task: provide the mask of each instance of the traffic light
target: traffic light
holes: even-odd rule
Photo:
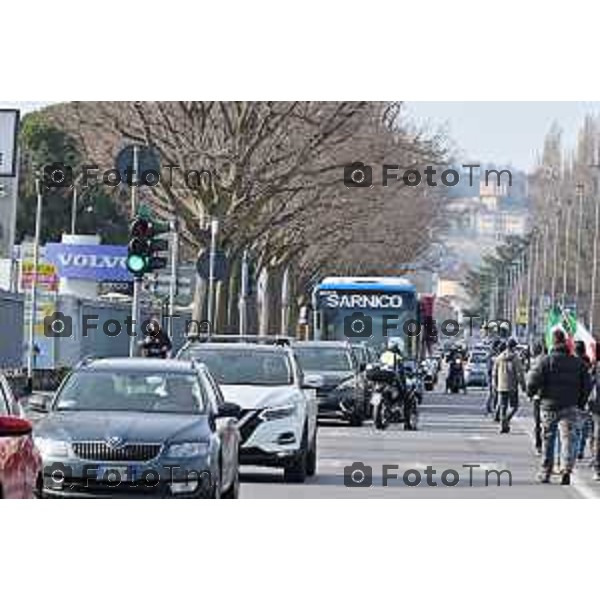
[[[130,231],[130,240],[128,246],[127,269],[136,277],[141,278],[147,273],[166,267],[167,263],[167,258],[158,254],[169,249],[169,241],[166,239],[160,239],[159,236],[169,231],[169,225],[166,223],[156,222],[146,217],[138,216],[132,223]]]

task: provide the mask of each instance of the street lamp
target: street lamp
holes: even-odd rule
[[[39,250],[41,233],[42,201],[41,182],[39,178],[36,178],[35,185],[37,199],[33,253],[33,264],[31,282],[31,297],[28,336],[28,351],[27,370],[28,382],[31,387],[33,386],[33,373],[35,358],[35,324],[37,313],[37,284],[39,265]]]
[[[533,299],[535,295],[538,261],[537,251],[538,247],[538,238],[539,230],[535,226],[531,231],[528,245],[529,255],[527,273],[526,311],[527,313],[527,338],[529,343],[531,343],[533,332],[533,327],[535,311]]]
[[[555,303],[556,291],[557,278],[558,262],[558,250],[559,228],[559,223],[561,214],[561,210],[559,207],[556,212],[556,217],[554,231],[553,242],[554,240],[553,259],[552,277],[551,284],[551,303],[553,307]]]
[[[572,201],[569,197],[567,201],[567,206],[565,228],[565,254],[563,264],[563,280],[562,303],[563,307],[566,305],[567,297],[568,275],[569,255],[569,247],[570,229],[572,206]]]
[[[579,307],[579,294],[580,276],[581,248],[582,243],[583,211],[584,191],[584,187],[582,183],[576,185],[576,193],[578,200],[577,238],[576,264],[575,267],[575,289],[574,294],[576,307]]]

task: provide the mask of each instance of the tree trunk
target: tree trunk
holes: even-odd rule
[[[260,272],[257,283],[257,301],[258,323],[258,334],[263,336],[268,335],[269,327],[269,283],[271,278],[268,267],[263,267]]]

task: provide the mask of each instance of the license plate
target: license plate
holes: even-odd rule
[[[124,482],[130,482],[135,480],[135,468],[131,466],[99,465],[97,473],[97,480],[106,481],[111,483]]]

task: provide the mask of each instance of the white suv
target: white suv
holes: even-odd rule
[[[186,344],[178,354],[178,358],[197,361],[205,364],[219,385],[226,400],[238,404],[243,410],[238,424],[241,436],[240,451],[240,463],[245,464],[283,468],[285,482],[301,482],[316,472],[317,454],[317,405],[315,389],[323,384],[318,376],[304,376],[297,363],[294,353],[288,346],[254,343],[222,343],[191,341]]]

